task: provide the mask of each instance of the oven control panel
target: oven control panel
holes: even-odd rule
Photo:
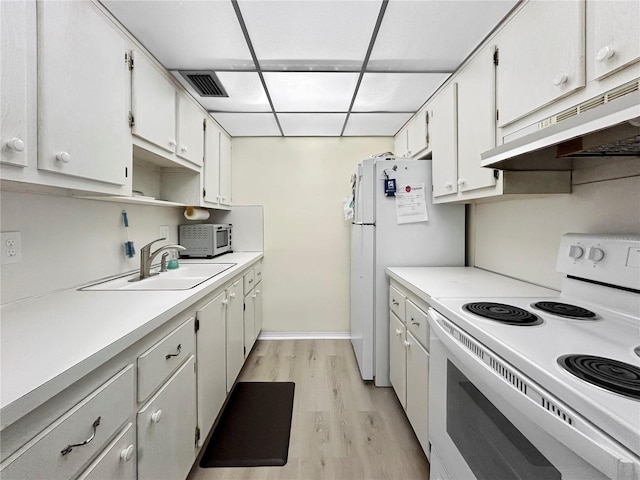
[[[561,239],[556,267],[557,271],[571,276],[636,290],[640,290],[640,235],[603,235],[581,234],[565,234]]]

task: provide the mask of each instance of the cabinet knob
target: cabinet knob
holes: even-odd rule
[[[175,147],[177,144],[177,142],[173,139],[169,139],[169,142],[168,142],[171,147]]]
[[[234,299],[236,295],[235,293],[230,293],[229,296],[231,299]]]
[[[411,345],[411,343],[410,342],[405,340],[403,343],[404,343],[405,347],[410,347]]]
[[[460,187],[464,186],[466,182],[465,180],[460,178],[459,180],[458,178],[457,185]]]
[[[19,152],[23,151],[25,147],[24,141],[18,137],[14,137],[6,143],[6,146],[10,149],[14,151]]]
[[[61,162],[64,163],[69,163],[70,159],[70,157],[69,153],[63,151],[63,152],[58,153],[56,156],[56,160]]]
[[[257,298],[257,294],[255,292],[252,296],[253,299]]]
[[[445,182],[445,184],[444,185],[446,189],[451,189],[453,186],[451,182]]]
[[[599,62],[603,62],[609,59],[614,56],[615,52],[615,50],[609,46],[605,46],[598,51],[596,55],[596,60]]]
[[[566,74],[562,73],[558,73],[553,79],[553,83],[555,86],[559,86],[567,82],[568,78]]]
[[[180,148],[183,153],[187,153],[188,151],[188,147],[184,145],[182,145],[181,148]]]
[[[151,421],[154,423],[159,423],[161,420],[162,415],[162,411],[163,410],[159,409],[151,415]]]
[[[126,462],[130,461],[133,456],[133,454],[135,449],[134,445],[130,445],[125,448],[125,449],[121,451],[120,455],[120,459],[125,462]]]
[[[229,301],[228,299],[224,299],[222,302],[223,305],[227,305]]]
[[[400,336],[402,333],[403,332],[399,329],[396,329],[395,332],[397,336]]]
[[[262,292],[260,290],[256,290],[256,295],[258,295]]]

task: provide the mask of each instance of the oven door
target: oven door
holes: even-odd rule
[[[599,431],[562,403],[433,309],[429,309],[429,321],[431,327],[429,405],[430,440],[446,474],[452,480],[496,480],[509,479],[538,480],[637,479],[640,474],[640,460]]]

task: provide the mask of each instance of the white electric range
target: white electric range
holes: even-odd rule
[[[599,236],[568,234],[562,237],[556,270],[566,274],[561,292],[555,295],[509,296],[447,297],[445,291],[432,298],[430,360],[430,439],[432,446],[432,479],[601,479],[640,480],[640,235]]]

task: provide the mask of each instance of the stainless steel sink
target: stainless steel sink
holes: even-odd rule
[[[185,290],[193,288],[232,267],[236,265],[235,263],[213,264],[201,264],[192,263],[188,264],[181,264],[180,268],[160,273],[144,279],[140,281],[138,274],[131,274],[93,284],[79,289],[83,291],[105,291],[120,290],[124,291],[157,290]]]

